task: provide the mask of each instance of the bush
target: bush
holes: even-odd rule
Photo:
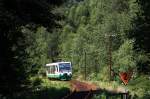
[[[128,88],[132,96],[136,96],[140,99],[150,99],[150,78],[149,80],[148,76],[142,75],[143,76],[138,76],[130,81],[128,85]]]

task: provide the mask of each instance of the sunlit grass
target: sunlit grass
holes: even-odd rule
[[[148,76],[142,76],[142,75],[138,77],[131,80],[129,83],[127,87],[130,92],[132,96],[136,96],[140,98],[146,99],[150,99],[150,80]]]
[[[55,81],[51,80],[50,80],[46,78],[42,78],[42,83],[40,84],[44,87],[51,88],[49,87],[54,87],[58,89],[63,88],[70,88],[70,86],[69,82],[65,81],[59,81],[59,80],[57,81],[53,80]]]
[[[89,81],[93,83],[94,83],[101,89],[103,89],[109,91],[124,92],[130,92],[128,93],[132,96],[130,97],[136,97],[138,99],[150,99],[150,78],[147,76],[139,76],[135,78],[132,78],[127,85],[122,84],[124,83],[119,83],[116,81],[110,81],[112,82],[106,81],[102,81],[104,80],[98,81],[100,80],[96,81],[95,80],[93,81]]]
[[[91,81],[94,83],[101,89],[107,90],[110,91],[120,92],[124,92],[125,90],[125,86],[123,85],[121,85],[114,81],[109,82],[101,81]]]

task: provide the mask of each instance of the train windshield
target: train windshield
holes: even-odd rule
[[[69,63],[60,63],[59,65],[59,69],[62,70],[71,70],[71,64]]]

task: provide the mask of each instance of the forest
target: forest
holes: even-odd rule
[[[73,79],[79,79],[89,81],[116,82],[119,86],[122,83],[118,75],[121,72],[127,72],[131,71],[133,73],[128,85],[129,92],[137,97],[135,99],[150,99],[150,25],[150,0],[0,0],[0,99],[20,99],[20,93],[26,92],[29,90],[33,90],[43,84],[51,87],[48,88],[52,89],[55,85],[42,82],[45,77],[45,64],[60,61],[71,61],[73,66]],[[24,98],[27,99],[42,99],[40,98]],[[64,85],[63,87],[68,85]]]

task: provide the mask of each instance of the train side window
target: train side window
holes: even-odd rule
[[[49,69],[49,70],[51,74],[51,65]]]
[[[51,66],[51,73],[54,74],[55,72],[55,66],[53,66],[55,65]]]
[[[47,73],[50,73],[50,67],[45,68],[47,69]]]
[[[52,66],[50,66],[50,73],[52,73]]]
[[[52,67],[54,66],[50,66],[50,73],[52,73],[52,69],[54,69]]]

